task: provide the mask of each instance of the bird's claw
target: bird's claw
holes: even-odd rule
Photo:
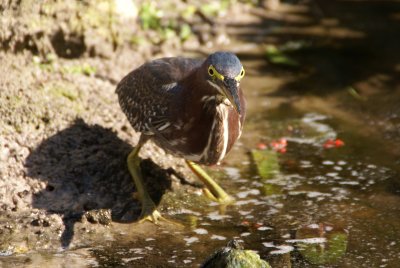
[[[158,225],[160,220],[169,221],[165,219],[158,210],[154,209],[150,211],[146,210],[143,210],[140,216],[140,220],[137,222],[142,223],[146,221],[149,221],[157,225]]]
[[[180,223],[166,218],[162,216],[160,212],[156,209],[155,205],[151,205],[149,206],[143,206],[141,215],[140,215],[138,223],[142,223],[148,221],[153,223],[158,226],[161,221],[180,226],[182,226],[184,225]]]

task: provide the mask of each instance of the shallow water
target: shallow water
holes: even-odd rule
[[[236,203],[223,208],[195,194],[183,193],[170,193],[168,199],[162,205],[163,215],[184,225],[164,224],[158,226],[148,223],[141,226],[115,223],[109,228],[115,228],[118,233],[100,245],[50,253],[30,253],[4,259],[5,267],[16,265],[31,267],[45,264],[57,267],[121,267],[195,267],[202,263],[209,255],[233,238],[240,240],[245,248],[256,251],[274,267],[397,267],[400,260],[400,197],[399,170],[394,139],[381,140],[379,135],[364,135],[375,125],[362,125],[362,117],[347,107],[352,105],[354,100],[343,102],[344,92],[335,93],[327,100],[320,98],[322,105],[306,105],[312,102],[305,96],[293,101],[288,98],[274,95],[281,80],[262,73],[252,73],[251,69],[261,62],[249,61],[243,64],[249,66],[244,86],[248,100],[249,112],[243,136],[223,164],[210,170],[228,192],[235,197]],[[286,152],[276,152],[270,148],[263,150],[256,148],[283,138],[287,141]],[[348,113],[350,120],[330,110],[338,100],[342,104],[342,113]],[[342,147],[325,148],[328,139],[339,139],[345,143]],[[257,161],[252,151],[262,156]]]

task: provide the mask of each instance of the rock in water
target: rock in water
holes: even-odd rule
[[[201,268],[246,268],[250,267],[259,268],[271,268],[271,266],[265,261],[261,259],[259,255],[255,252],[251,250],[244,250],[237,240],[231,240],[226,246],[218,250],[211,256],[202,264]]]

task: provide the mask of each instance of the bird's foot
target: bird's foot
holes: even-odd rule
[[[235,199],[231,196],[225,193],[225,194],[217,196],[212,193],[208,188],[204,188],[203,191],[205,196],[212,200],[221,204],[222,204],[226,205],[231,204],[235,202]]]
[[[137,222],[142,223],[146,221],[149,221],[157,225],[159,224],[159,221],[166,220],[161,214],[158,210],[154,209],[154,210],[150,212],[151,211],[142,211],[141,216],[140,214],[139,221]]]
[[[181,223],[168,219],[162,216],[161,214],[156,208],[155,204],[151,201],[149,204],[145,204],[142,206],[142,210],[138,223],[142,223],[148,221],[158,225],[161,221],[164,222],[170,223],[176,225],[183,226]]]

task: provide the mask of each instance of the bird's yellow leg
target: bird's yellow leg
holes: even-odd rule
[[[151,198],[144,185],[141,172],[140,165],[140,159],[138,155],[140,150],[144,143],[140,141],[133,151],[128,155],[127,162],[129,171],[133,179],[137,189],[139,196],[140,201],[142,205],[142,209],[139,222],[142,222],[147,220],[157,224],[159,220],[166,220],[162,216],[157,210],[154,202]]]
[[[191,161],[186,160],[186,162],[189,167],[206,186],[205,193],[209,198],[222,204],[226,204],[234,202],[234,198],[227,194],[209,175],[197,164]]]

